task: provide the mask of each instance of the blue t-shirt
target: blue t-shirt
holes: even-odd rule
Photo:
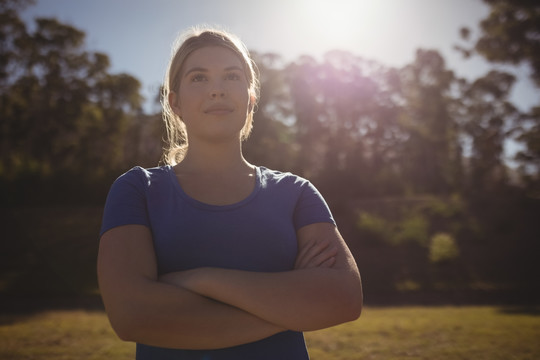
[[[308,181],[292,174],[275,171],[257,166],[255,188],[247,198],[235,204],[219,206],[202,203],[188,196],[181,187],[171,165],[148,169],[135,167],[117,179],[112,186],[105,205],[101,234],[114,227],[133,224],[148,226],[152,233],[159,274],[201,267],[216,267],[265,272],[289,271],[293,269],[297,251],[296,231],[306,225],[321,222],[335,223],[327,204],[314,186]],[[207,360],[244,359],[308,359],[303,336],[300,332],[286,331],[252,343],[218,350],[191,350],[169,349],[137,344],[137,359],[203,359]]]

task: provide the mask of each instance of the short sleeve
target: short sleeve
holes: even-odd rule
[[[150,227],[146,203],[146,190],[148,181],[143,168],[135,167],[118,178],[112,185],[107,197],[104,209],[100,236],[112,228],[125,225],[144,225]]]
[[[304,226],[321,222],[328,222],[335,225],[336,223],[326,202],[318,190],[307,180],[302,189],[300,196],[294,212],[294,225],[297,230]]]

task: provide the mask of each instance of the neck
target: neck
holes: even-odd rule
[[[183,171],[193,173],[222,174],[247,170],[252,170],[253,166],[244,159],[240,141],[236,144],[216,144],[200,146],[190,143],[184,159],[176,166]]]

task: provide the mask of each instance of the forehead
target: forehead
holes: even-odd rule
[[[236,53],[227,48],[219,46],[206,46],[198,49],[189,54],[183,65],[183,73],[187,72],[192,68],[217,69],[222,69],[234,67],[238,67],[244,70],[244,63]]]

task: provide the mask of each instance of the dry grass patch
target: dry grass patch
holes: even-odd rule
[[[134,345],[120,341],[113,332],[104,313],[100,311],[90,312],[78,310],[44,312],[33,316],[0,315],[0,359],[20,360],[18,359],[63,360],[83,359],[87,360],[110,359],[120,360],[134,359]]]
[[[495,307],[413,307],[375,308],[367,307],[359,320],[321,331],[305,333],[306,339],[312,360],[425,359],[449,360],[460,359],[491,360],[540,360],[540,317],[536,309],[508,309],[504,311]],[[32,315],[18,315],[0,314],[0,359],[20,360],[24,359],[45,360],[86,360],[109,359],[121,360],[134,359],[134,345],[120,341],[113,332],[104,313],[100,311],[64,310],[43,312]]]
[[[367,308],[359,320],[329,329],[305,334],[312,360],[404,359],[441,359],[445,360],[464,359],[488,360],[529,359],[540,359],[540,316],[536,313],[506,312],[494,307],[404,307],[400,308]]]

